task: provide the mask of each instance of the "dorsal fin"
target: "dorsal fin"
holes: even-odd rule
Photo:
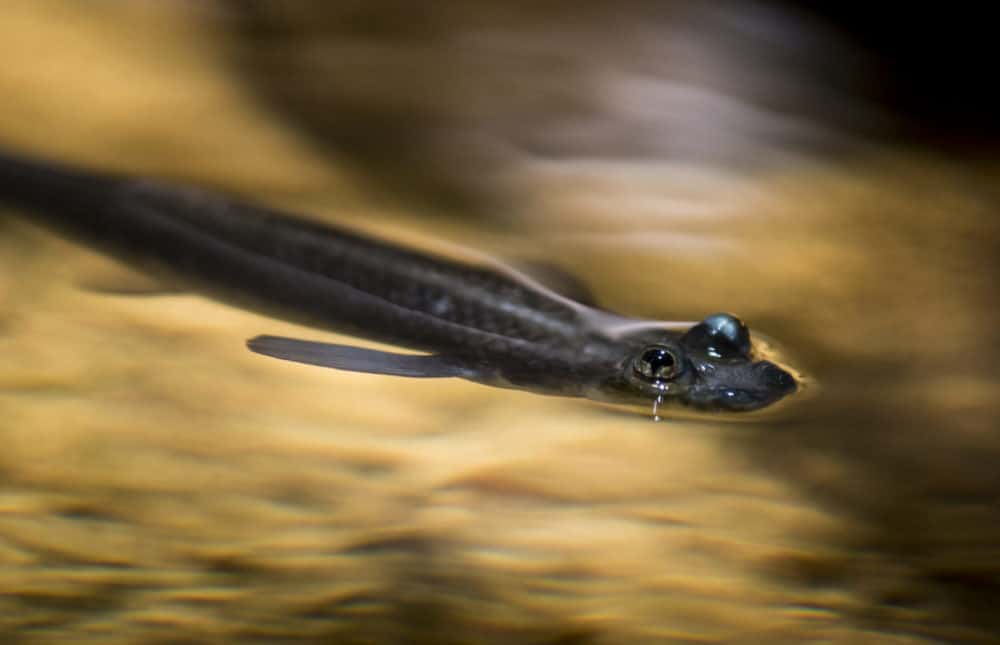
[[[581,279],[555,264],[540,260],[519,260],[512,263],[515,269],[557,294],[581,304],[591,307],[597,307],[593,294],[588,287]]]

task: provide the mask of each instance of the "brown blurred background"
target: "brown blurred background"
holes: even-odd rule
[[[777,413],[742,423],[716,417],[656,424],[580,402],[493,390],[462,382],[425,382],[341,373],[269,361],[245,352],[243,340],[258,333],[313,333],[165,288],[141,288],[126,269],[2,212],[0,233],[0,640],[13,643],[509,643],[989,643],[1000,633],[1000,438],[997,433],[997,184],[995,104],[986,99],[984,23],[964,7],[892,13],[844,5],[832,13],[802,4],[698,2],[307,2],[11,1],[0,20],[0,146],[39,155],[197,184],[300,210],[426,248],[458,244],[517,261],[546,261],[576,274],[611,310],[654,319],[692,319],[730,309],[777,343],[811,379],[805,394]]]

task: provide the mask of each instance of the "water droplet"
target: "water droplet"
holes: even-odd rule
[[[659,394],[654,401],[652,413],[654,422],[660,422],[661,418],[658,414],[658,407],[662,404],[663,400],[662,394]]]

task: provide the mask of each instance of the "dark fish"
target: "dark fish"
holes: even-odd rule
[[[0,201],[21,210],[28,218],[145,269],[163,272],[217,299],[296,322],[422,351],[428,354],[404,354],[275,336],[259,336],[247,342],[250,350],[276,358],[351,371],[414,377],[457,377],[495,386],[617,403],[652,405],[655,417],[660,406],[671,403],[702,410],[752,410],[762,408],[797,390],[797,381],[788,371],[756,356],[747,327],[732,314],[713,314],[700,323],[660,323],[626,318],[569,300],[510,268],[480,266],[429,256],[341,229],[205,192],[152,181],[98,173],[0,153]]]

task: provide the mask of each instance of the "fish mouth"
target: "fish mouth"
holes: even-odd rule
[[[687,400],[687,404],[691,407],[704,410],[739,411],[750,411],[760,409],[770,405],[786,395],[785,393],[764,392],[732,388],[720,388],[709,390],[697,397],[692,397]]]

